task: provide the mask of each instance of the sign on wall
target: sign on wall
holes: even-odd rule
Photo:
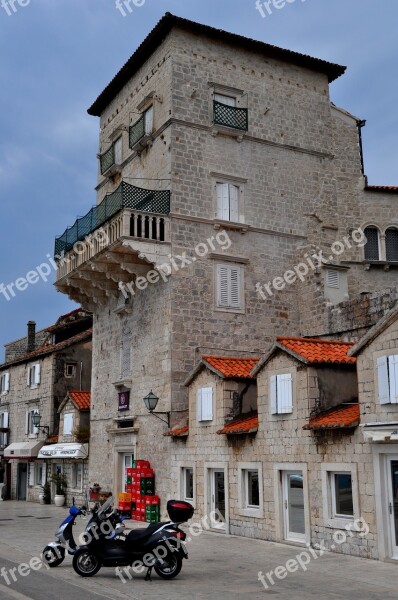
[[[121,411],[125,411],[129,410],[130,396],[130,391],[126,391],[124,392],[120,392],[119,395],[119,406],[118,410]]]

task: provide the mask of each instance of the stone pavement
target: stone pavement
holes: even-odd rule
[[[190,556],[188,561],[184,561],[182,572],[175,580],[167,582],[154,575],[152,582],[144,582],[144,575],[136,575],[133,581],[122,582],[115,574],[114,569],[104,568],[93,578],[85,579],[78,577],[73,570],[70,557],[57,569],[48,570],[44,568],[23,577],[18,575],[17,582],[8,587],[5,580],[0,576],[0,600],[71,600],[75,597],[81,600],[150,600],[172,600],[176,598],[211,599],[263,599],[272,594],[280,600],[308,600],[321,598],[325,600],[396,600],[398,585],[398,564],[384,563],[327,553],[317,558],[308,553],[309,559],[302,557],[306,572],[299,565],[295,572],[290,573],[282,569],[277,572],[284,578],[280,580],[273,575],[274,585],[268,584],[268,591],[257,578],[260,571],[265,575],[279,566],[284,566],[302,552],[303,548],[205,532],[188,543]],[[8,570],[35,557],[39,557],[43,548],[54,536],[54,532],[67,513],[66,509],[21,502],[2,502],[0,506],[0,566]],[[78,519],[75,537],[84,529],[85,521]],[[295,563],[288,563],[293,570]]]

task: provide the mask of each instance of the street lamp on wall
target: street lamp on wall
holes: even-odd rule
[[[33,426],[37,428],[43,432],[43,433],[47,433],[47,438],[49,435],[49,426],[42,426],[40,423],[41,419],[41,415],[38,413],[36,413],[32,415],[32,422]]]
[[[158,403],[159,399],[151,390],[148,395],[144,397],[144,403],[147,409],[151,414],[155,416],[160,420],[165,423],[170,427],[170,412],[164,412],[156,413],[154,412]],[[167,415],[167,420],[163,419],[158,415]]]

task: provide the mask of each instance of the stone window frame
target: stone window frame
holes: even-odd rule
[[[293,366],[292,367],[288,367],[276,369],[270,369],[268,373],[267,383],[268,403],[268,409],[269,419],[277,421],[287,418],[287,419],[296,418],[295,416],[297,408],[297,368]],[[292,376],[292,411],[288,413],[280,413],[272,414],[271,395],[270,391],[271,379],[272,376],[284,375],[289,374]]]
[[[76,362],[66,362],[65,365],[65,369],[64,374],[65,378],[73,378],[76,376],[77,364]],[[72,367],[72,374],[68,374],[68,368],[69,368]]]
[[[328,528],[341,529],[350,526],[361,517],[360,511],[359,498],[358,471],[358,467],[356,463],[323,463],[321,467],[322,502],[323,506],[323,516],[324,526]],[[352,481],[352,493],[354,512],[352,517],[348,517],[335,516],[333,513],[333,506],[331,476],[336,473],[346,473],[351,475]]]
[[[197,496],[196,475],[197,471],[195,462],[185,461],[181,461],[176,463],[176,467],[178,468],[178,497],[182,499],[191,503],[195,508],[197,505]],[[185,469],[192,469],[193,473],[193,499],[186,499],[184,491],[184,483],[183,473]]]
[[[0,374],[0,396],[4,396],[8,394],[10,390],[10,371],[6,371]]]
[[[390,222],[387,224],[383,224],[383,226],[378,225],[373,221],[363,224],[361,228],[364,233],[365,229],[369,227],[376,228],[378,232],[379,252],[379,256],[378,260],[371,260],[365,257],[365,251],[366,243],[362,247],[362,259],[364,263],[369,263],[373,265],[380,263],[383,264],[388,263],[386,264],[398,265],[398,261],[394,261],[387,259],[386,238],[386,234],[387,230],[392,229],[398,229],[398,222]]]
[[[229,261],[227,256],[220,260],[215,260],[214,265],[214,311],[219,312],[242,314],[246,314],[245,301],[245,265],[248,261],[243,262],[239,262],[238,259],[232,258]],[[239,268],[240,274],[240,308],[236,307],[218,306],[218,292],[219,288],[218,267],[223,266],[234,267]]]
[[[245,178],[235,176],[224,173],[210,172],[209,175],[211,179],[213,203],[214,215],[214,224],[224,228],[239,229],[243,225],[245,225],[245,190],[248,180]],[[238,221],[224,220],[219,217],[217,211],[218,204],[217,191],[217,184],[227,184],[236,186],[238,189]]]
[[[257,518],[264,518],[264,495],[263,491],[264,487],[263,482],[263,466],[262,462],[237,462],[238,474],[238,491],[239,503],[238,514],[242,516]],[[246,487],[245,474],[249,471],[258,471],[259,487],[259,507],[248,507],[246,500]]]
[[[393,407],[398,407],[398,403],[393,402],[383,403],[380,402],[379,382],[378,373],[378,367],[377,363],[379,358],[384,357],[388,359],[388,357],[398,355],[398,344],[397,347],[388,349],[381,350],[373,353],[373,366],[374,388],[374,401],[377,407],[385,407],[389,410],[393,410]]]

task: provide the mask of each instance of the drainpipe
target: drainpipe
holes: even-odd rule
[[[360,156],[361,160],[361,170],[363,175],[365,175],[364,163],[363,146],[362,133],[362,129],[366,124],[366,120],[357,120],[357,124],[359,139]]]
[[[80,367],[80,391],[82,391],[82,375],[83,367],[83,363],[81,360]]]

